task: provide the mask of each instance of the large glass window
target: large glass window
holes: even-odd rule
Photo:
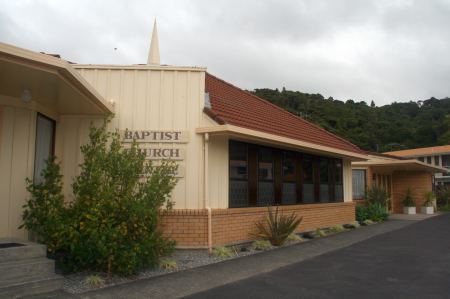
[[[432,158],[433,157],[429,156],[427,158],[427,163],[430,164],[432,163]]]
[[[260,146],[258,156],[258,189],[257,206],[265,206],[274,204],[274,179],[273,172],[274,174],[273,165],[273,156],[272,149],[263,147]]]
[[[313,157],[308,155],[304,155],[302,160],[303,176],[303,203],[311,203],[315,202],[314,181],[314,164]]]
[[[283,178],[282,187],[282,201],[281,199],[282,204],[293,204],[297,202],[297,194],[296,171],[296,153],[288,151],[284,151],[283,153],[282,174]]]
[[[247,144],[239,142],[230,141],[229,150],[229,155],[230,159],[229,166],[229,207],[244,207],[248,206],[248,148]]]
[[[229,141],[229,207],[263,206],[276,204],[317,203],[323,203],[343,200],[343,167],[342,160],[315,156],[290,151],[234,141]]]
[[[360,200],[364,199],[365,195],[366,187],[366,170],[362,169],[356,169],[352,170],[352,186],[353,200]]]

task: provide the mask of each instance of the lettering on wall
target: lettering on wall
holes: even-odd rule
[[[121,132],[122,140],[125,148],[129,148],[134,139],[139,143],[139,150],[144,153],[146,159],[153,160],[155,165],[160,163],[157,161],[168,160],[172,160],[177,161],[178,168],[176,173],[174,175],[177,177],[184,177],[185,170],[184,163],[179,163],[185,160],[185,150],[178,145],[177,144],[189,142],[189,131],[171,131],[165,130],[161,131],[145,130],[126,130]],[[174,147],[164,146],[157,146],[158,143],[169,144],[167,143],[172,143]]]
[[[189,142],[189,131],[163,131],[141,130],[126,130],[121,132],[123,138],[123,142],[133,142],[134,139],[136,142],[149,143],[185,143]]]

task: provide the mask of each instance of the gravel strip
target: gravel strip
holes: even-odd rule
[[[279,247],[274,247],[264,250],[254,250],[250,243],[246,244],[232,246],[233,256],[228,258],[221,258],[210,255],[206,249],[176,249],[170,258],[176,261],[177,269],[167,269],[155,268],[142,271],[136,275],[124,277],[122,276],[114,276],[107,278],[105,273],[91,272],[82,272],[64,275],[63,290],[72,294],[79,294],[96,289],[116,285],[118,285],[137,280],[163,275],[174,272],[181,271],[220,262],[226,260],[242,257],[260,253],[264,251],[277,249]],[[90,275],[97,275],[102,278],[104,283],[99,286],[94,286],[87,283],[86,280]],[[306,238],[302,238],[301,240],[293,241],[288,241],[281,247],[290,246],[302,242],[307,242],[312,239]],[[335,234],[341,232],[333,232],[326,230],[328,235]],[[314,236],[314,232],[309,232],[308,237]]]

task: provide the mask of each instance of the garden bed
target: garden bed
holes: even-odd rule
[[[314,239],[336,234],[342,232],[352,230],[352,228],[343,228],[342,230],[334,228],[327,228],[310,232],[299,234],[300,239],[287,241],[283,246],[277,247],[272,246],[263,250],[257,250],[253,248],[252,243],[247,243],[228,247],[231,252],[231,256],[223,258],[208,254],[208,250],[200,249],[194,249],[190,250],[184,249],[177,249],[170,257],[171,262],[175,262],[176,266],[168,269],[158,267],[142,271],[136,275],[126,277],[120,276],[114,276],[107,278],[105,273],[86,272],[82,272],[64,275],[64,280],[63,287],[64,291],[74,294],[77,294],[100,288],[112,286],[130,282],[137,280],[149,278],[203,266],[228,260],[247,256],[271,250],[275,250],[281,247],[291,246],[296,244],[308,242]],[[97,282],[93,284],[92,281]],[[93,277],[96,279],[91,279]]]

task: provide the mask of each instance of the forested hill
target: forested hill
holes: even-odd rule
[[[321,94],[309,94],[295,91],[291,91],[283,89],[282,91],[269,89],[255,89],[252,93],[312,122],[316,123],[339,136],[344,137],[365,150],[382,152],[393,150],[450,144],[450,98],[439,99],[433,98],[416,102],[394,103],[376,108],[372,101],[370,106],[365,101],[356,102],[352,100],[341,101],[330,98],[325,99]]]

